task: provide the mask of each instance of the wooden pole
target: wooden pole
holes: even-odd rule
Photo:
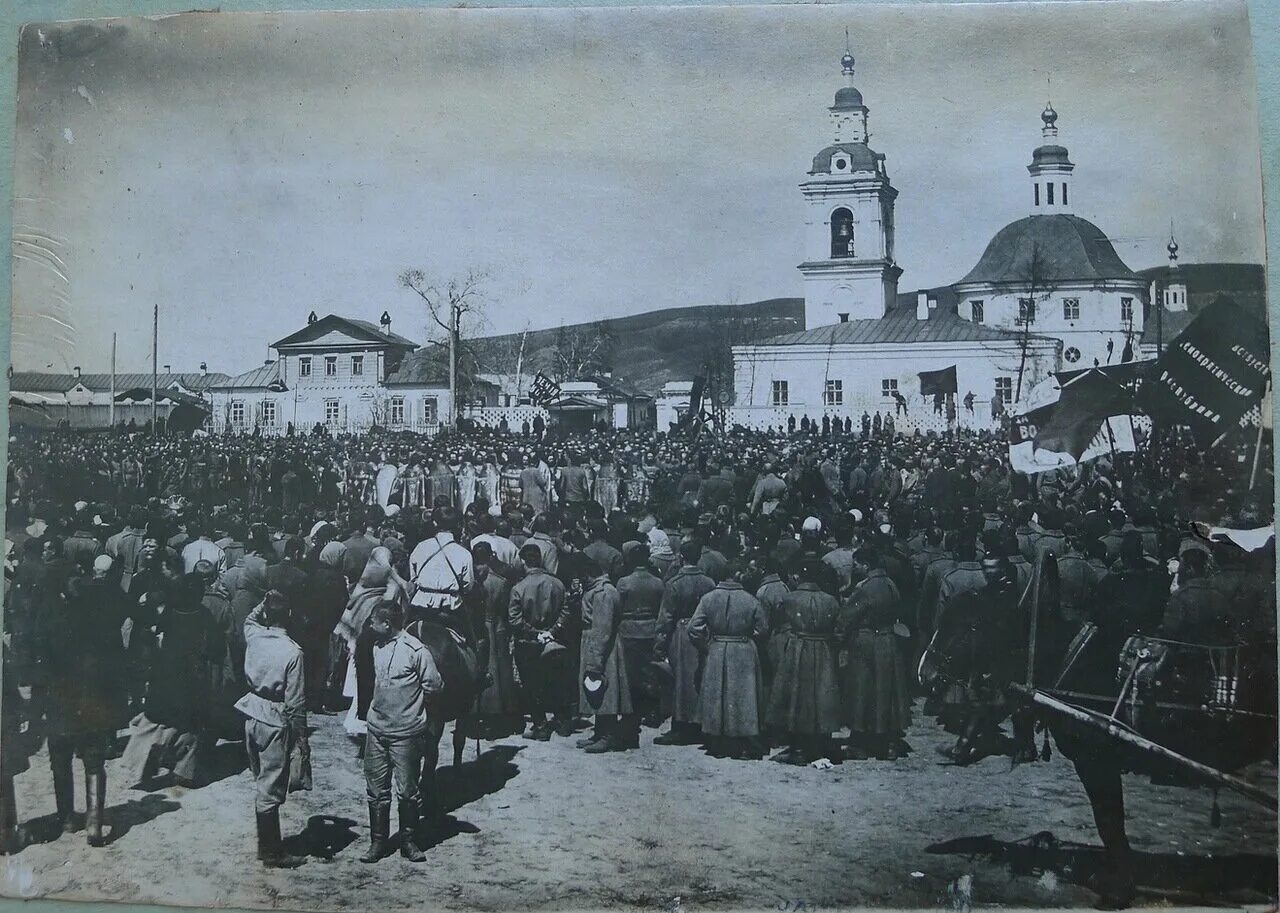
[[[151,406],[151,424],[153,437],[158,434],[157,413],[158,381],[158,304],[154,304],[153,309],[153,368]]]
[[[448,424],[449,428],[456,428],[459,409],[457,398],[457,343],[459,316],[457,303],[451,300],[450,305],[449,328],[449,377],[450,399],[450,415]]]
[[[1185,768],[1213,783],[1224,786],[1273,810],[1278,808],[1277,797],[1239,778],[1199,762],[1166,748],[1127,729],[1114,720],[1099,713],[1074,706],[1036,689],[1013,683],[1011,688],[1034,703],[1081,723],[1103,731],[1110,737]]]
[[[1252,463],[1249,486],[1251,492],[1255,486],[1258,468],[1264,428],[1264,418],[1263,409],[1267,398],[1266,393],[1266,389],[1264,386],[1264,393],[1262,398],[1259,402],[1259,417],[1258,430],[1255,442],[1255,448]]]
[[[109,415],[109,427],[113,429],[115,425],[116,365],[117,333],[113,333],[112,339],[111,360],[110,392]]]

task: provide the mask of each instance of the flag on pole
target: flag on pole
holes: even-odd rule
[[[1237,425],[1244,414],[1262,400],[1269,375],[1270,348],[1266,323],[1225,295],[1220,297],[1198,314],[1151,367],[1138,393],[1138,404],[1155,419],[1169,424],[1189,426],[1198,443],[1208,444]]]
[[[1009,447],[1010,463],[1015,470],[1028,474],[1036,474],[1085,463],[1107,454],[1136,451],[1133,425],[1128,411],[1132,409],[1132,398],[1126,389],[1101,373],[1080,372],[1070,381],[1038,398],[1037,405],[1014,415],[1011,420]],[[1091,379],[1072,391],[1086,376]]]
[[[536,406],[543,406],[553,401],[559,397],[561,392],[561,386],[541,372],[538,372],[531,387],[530,394],[531,402]]]
[[[921,395],[926,396],[942,394],[953,394],[957,392],[957,386],[956,365],[936,371],[919,372]]]

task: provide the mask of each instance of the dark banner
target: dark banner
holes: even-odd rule
[[[1269,375],[1269,342],[1266,324],[1224,295],[1205,308],[1171,344],[1163,356],[1153,364],[1139,391],[1138,404],[1157,421],[1189,426],[1200,444],[1210,443],[1237,424],[1244,413],[1261,401]]]
[[[921,388],[921,395],[926,396],[941,394],[953,394],[957,392],[957,386],[956,365],[945,369],[927,372],[918,372]]]
[[[1089,369],[1062,383],[1058,401],[1049,415],[1040,417],[1034,440],[1035,447],[1070,454],[1078,461],[1097,436],[1105,421],[1114,416],[1128,415],[1134,410],[1133,393],[1121,382],[1100,369]]]
[[[558,398],[561,391],[560,385],[539,371],[534,380],[530,393],[531,402],[537,406],[544,406]]]

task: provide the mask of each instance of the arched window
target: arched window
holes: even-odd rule
[[[839,208],[832,213],[830,221],[831,227],[831,258],[844,258],[854,256],[854,237],[853,214],[848,208]]]

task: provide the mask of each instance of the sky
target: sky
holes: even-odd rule
[[[159,363],[177,370],[245,371],[270,356],[269,344],[301,327],[311,310],[374,320],[387,310],[395,331],[424,343],[428,315],[396,277],[410,267],[443,281],[477,269],[487,274],[484,333],[513,332],[665,308],[801,296],[803,203],[797,186],[831,133],[828,120],[848,28],[859,88],[870,111],[871,147],[884,153],[895,188],[900,290],[954,283],[970,270],[997,229],[1030,212],[1028,165],[1047,97],[1059,113],[1059,141],[1071,151],[1074,211],[1101,226],[1132,269],[1163,264],[1172,219],[1184,261],[1264,262],[1256,87],[1244,3],[1139,2],[986,6],[804,6],[605,9],[472,9],[282,14],[216,13],[27,26],[21,35],[15,165],[13,362],[16,370],[107,371],[116,332],[119,370],[150,371],[152,306],[159,305]]]

